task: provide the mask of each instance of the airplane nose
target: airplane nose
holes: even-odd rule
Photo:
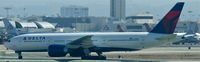
[[[9,48],[9,46],[8,42],[4,42],[4,46],[7,48]]]
[[[4,42],[4,46],[9,49],[12,49],[12,44],[9,42]]]

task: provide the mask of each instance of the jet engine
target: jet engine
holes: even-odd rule
[[[68,49],[65,45],[59,45],[53,44],[55,45],[50,45],[48,48],[48,55],[51,57],[62,57],[66,56]]]

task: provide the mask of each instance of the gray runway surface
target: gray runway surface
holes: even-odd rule
[[[108,58],[108,60],[80,60],[80,57],[69,57],[68,55],[65,57],[48,57],[47,52],[27,52],[23,53],[24,59],[20,60],[17,59],[17,54],[13,53],[15,52],[11,50],[6,50],[1,44],[0,47],[0,62],[4,62],[8,61],[13,62],[32,62],[36,61],[49,62],[199,62],[200,60],[200,47],[192,47],[192,49],[187,49],[187,47],[158,47],[154,48],[146,49],[140,51],[136,51],[118,52],[108,52],[104,53]],[[117,58],[120,56],[122,58]],[[95,55],[94,52],[93,55]]]

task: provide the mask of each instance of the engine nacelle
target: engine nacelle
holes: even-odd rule
[[[55,45],[50,45],[48,48],[48,55],[51,57],[62,57],[66,56],[68,49],[65,45],[61,45],[53,44]]]

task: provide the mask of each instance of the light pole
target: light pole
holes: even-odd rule
[[[3,8],[6,10],[7,18],[9,18],[9,10],[13,8],[7,7]]]
[[[188,21],[192,21],[192,11],[188,11],[189,16],[188,20],[189,19]]]
[[[23,8],[24,14],[24,19],[26,16],[26,8]]]

